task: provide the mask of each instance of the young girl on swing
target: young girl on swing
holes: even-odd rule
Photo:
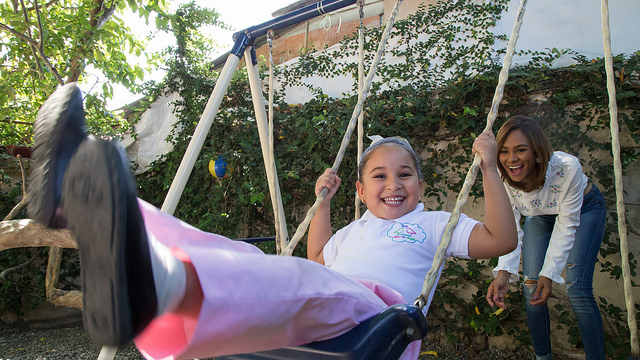
[[[136,198],[134,182],[122,153],[110,143],[85,135],[81,94],[73,83],[57,90],[43,106],[35,125],[35,143],[29,213],[35,219],[51,226],[66,226],[74,232],[79,249],[82,275],[84,325],[92,340],[99,345],[121,345],[133,340],[146,358],[199,358],[258,351],[302,344],[336,337],[395,303],[411,302],[420,294],[424,277],[431,266],[437,245],[442,237],[449,214],[444,212],[425,212],[419,201],[423,187],[418,157],[405,140],[387,139],[376,142],[364,153],[359,171],[358,193],[369,209],[361,219],[332,235],[329,219],[330,201],[341,180],[329,169],[318,179],[316,190],[326,186],[330,192],[313,220],[309,233],[309,257],[313,260],[264,254],[254,246],[201,231]],[[476,140],[472,149],[481,156],[486,210],[484,224],[462,215],[453,235],[447,256],[486,258],[508,253],[516,247],[516,229],[506,194],[496,167],[497,148],[493,133],[483,133]],[[417,358],[419,346],[412,346],[402,357]]]

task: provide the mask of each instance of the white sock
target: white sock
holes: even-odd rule
[[[158,316],[175,310],[181,302],[184,296],[186,287],[186,272],[183,263],[174,256],[168,247],[158,241],[150,231],[147,231],[149,244],[153,275],[158,303]]]

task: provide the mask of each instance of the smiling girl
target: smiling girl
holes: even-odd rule
[[[577,319],[587,359],[605,359],[602,320],[593,294],[592,283],[594,268],[604,232],[606,212],[603,196],[593,182],[584,174],[577,158],[564,152],[554,151],[547,137],[534,119],[524,116],[515,116],[506,121],[497,134],[498,152],[498,166],[510,199],[518,228],[519,247],[511,253],[500,257],[498,265],[494,270],[495,280],[491,283],[486,298],[490,305],[505,308],[504,300],[510,281],[517,281],[521,250],[523,267],[525,302],[528,322],[536,359],[550,359],[552,355],[550,336],[550,326],[547,302],[552,293],[552,281],[561,284],[565,282],[561,275],[566,266],[566,288],[570,302]],[[520,217],[525,216],[524,227],[520,228]]]
[[[406,140],[392,136],[375,142],[363,153],[358,170],[357,194],[368,209],[362,217],[333,234],[330,221],[330,202],[341,181],[332,169],[327,169],[316,183],[316,195],[326,186],[330,191],[310,224],[307,248],[308,258],[355,279],[370,279],[383,284],[400,293],[407,302],[412,302],[420,295],[425,276],[431,267],[435,253],[451,214],[443,211],[425,211],[424,206],[420,201],[424,188],[419,158]],[[504,241],[510,236],[516,236],[515,225],[511,220],[509,203],[494,160],[497,155],[495,137],[490,131],[482,134],[474,141],[473,151],[479,153],[482,159],[481,166],[485,199],[485,213],[484,222],[479,222],[462,214],[453,234],[446,256],[453,256],[465,258],[489,258],[510,252],[516,241]],[[427,301],[426,310],[431,302],[435,288],[434,286]]]

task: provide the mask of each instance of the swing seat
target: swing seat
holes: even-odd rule
[[[364,360],[375,359],[387,360],[398,359],[410,342],[423,339],[426,335],[428,330],[427,321],[419,307],[412,305],[393,305],[371,318],[361,323],[347,333],[332,339],[312,343],[304,345],[245,354],[233,355],[215,358],[220,360],[285,359],[325,360],[334,359]]]

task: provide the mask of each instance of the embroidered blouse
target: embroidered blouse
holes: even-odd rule
[[[512,187],[505,181],[504,185],[510,198],[518,232],[518,245],[514,251],[499,258],[498,265],[493,270],[493,274],[497,277],[498,271],[503,270],[510,272],[510,281],[517,281],[520,261],[523,233],[520,224],[520,216],[557,215],[550,239],[543,265],[539,275],[547,277],[557,283],[561,284],[565,282],[561,275],[567,263],[568,254],[572,247],[575,237],[575,233],[580,221],[580,214],[583,201],[583,192],[587,185],[587,177],[583,174],[579,159],[567,153],[556,151],[552,156],[548,165],[545,182],[542,188],[529,192],[523,191]]]

